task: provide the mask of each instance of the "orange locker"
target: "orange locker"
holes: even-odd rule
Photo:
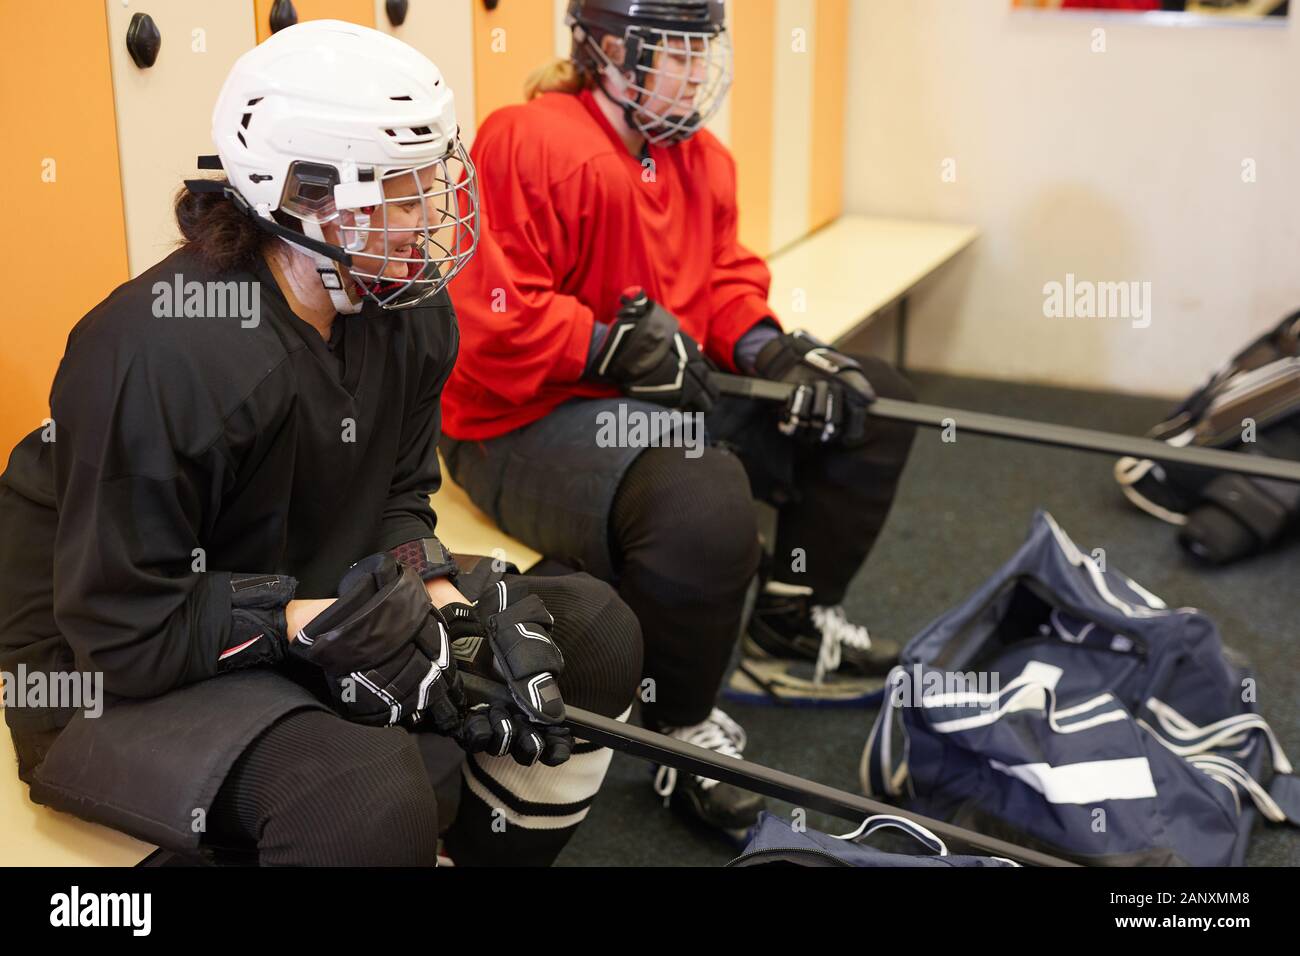
[[[749,0],[744,8],[732,10],[730,27],[734,49],[735,81],[729,94],[731,117],[731,149],[736,161],[740,240],[761,255],[770,250],[774,121],[773,110],[773,50],[777,41],[775,28],[776,0]]]
[[[474,32],[473,36],[475,91],[475,107],[478,123],[498,107],[522,101],[524,81],[533,70],[555,58],[555,6],[546,0],[499,0],[495,10],[489,10],[481,0],[474,3]]]
[[[317,19],[337,19],[373,28],[376,24],[373,0],[291,0],[299,22]],[[275,0],[255,0],[256,39],[259,43],[271,35],[270,16]]]
[[[108,31],[104,7],[96,4],[75,16],[38,16],[30,4],[0,3],[0,29],[6,37],[23,39],[10,45],[0,63],[0,107],[22,130],[0,150],[0,178],[5,184],[6,217],[21,228],[4,230],[0,238],[3,283],[9,299],[0,316],[0,453],[5,463],[14,444],[48,417],[48,391],[69,330],[82,315],[129,277],[108,46]]]

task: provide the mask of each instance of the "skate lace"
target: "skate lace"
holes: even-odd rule
[[[814,674],[814,682],[821,683],[826,675],[839,669],[842,657],[841,648],[844,644],[863,651],[870,649],[871,641],[868,629],[864,626],[852,623],[848,620],[842,607],[837,605],[833,607],[813,606],[810,613],[813,624],[823,634]]]
[[[714,707],[706,720],[696,725],[683,728],[665,729],[665,734],[679,740],[731,757],[740,759],[747,740],[744,730],[721,709]],[[654,779],[654,790],[667,802],[677,785],[678,773],[674,767],[660,766]],[[708,790],[717,785],[718,781],[700,777],[702,789]]]

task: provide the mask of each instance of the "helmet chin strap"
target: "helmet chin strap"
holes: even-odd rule
[[[692,125],[698,116],[698,112],[671,114],[655,117],[660,126],[676,128],[674,132],[667,137],[659,135],[650,125],[637,121],[640,116],[655,116],[645,108],[645,94],[637,92],[634,99],[628,92],[628,85],[624,76],[614,64],[608,62],[602,69],[604,81],[597,84],[598,90],[617,106],[621,106],[625,121],[628,127],[650,142],[658,143],[664,141],[679,142],[690,137],[694,132],[683,134],[681,130]]]
[[[612,63],[606,63],[601,70],[603,81],[596,84],[597,88],[602,95],[617,107],[621,107],[625,122],[629,129],[646,138],[647,134],[636,121],[636,118],[642,107],[641,98],[634,99],[628,92],[628,83],[619,68]]]
[[[312,249],[301,247],[313,259],[323,287],[329,294],[332,303],[339,314],[356,314],[362,310],[365,301],[357,294],[355,282],[335,261]],[[319,223],[301,220],[304,235],[322,243],[326,242]]]

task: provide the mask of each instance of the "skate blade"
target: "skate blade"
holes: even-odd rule
[[[723,696],[730,700],[763,706],[867,708],[877,706],[884,700],[884,677],[855,677],[831,676],[818,683],[814,679],[812,663],[771,658],[761,660],[745,657],[731,673],[722,690]]]

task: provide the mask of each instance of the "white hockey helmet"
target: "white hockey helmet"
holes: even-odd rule
[[[478,205],[474,168],[460,140],[452,94],[434,63],[412,47],[382,32],[341,21],[317,20],[286,27],[240,57],[231,69],[214,108],[212,136],[229,183],[226,193],[267,232],[304,247],[315,258],[321,280],[340,312],[357,312],[367,297],[387,309],[411,308],[435,296],[472,256],[478,240]],[[302,222],[302,235],[277,224],[270,214],[278,209]],[[327,242],[321,227],[332,222],[340,229],[340,245]],[[392,276],[397,263],[405,266],[405,277]]]

